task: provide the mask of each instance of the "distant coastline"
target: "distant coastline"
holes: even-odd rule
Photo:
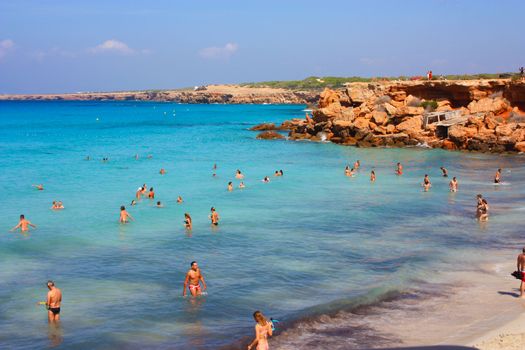
[[[162,90],[127,91],[111,92],[86,92],[55,94],[0,94],[0,101],[93,101],[147,101],[170,102],[197,104],[210,104],[214,103],[229,104],[312,104],[317,102],[320,91],[302,91],[279,88],[263,87],[249,87],[237,85],[209,85],[193,89]]]

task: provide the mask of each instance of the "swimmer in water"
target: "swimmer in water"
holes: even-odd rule
[[[256,320],[255,331],[255,338],[248,346],[248,350],[251,350],[255,345],[257,350],[269,350],[268,337],[273,336],[272,322],[268,321],[260,311],[255,311],[253,315],[255,322]]]
[[[164,207],[162,203],[160,202],[162,201],[157,201],[156,207],[159,208],[163,208]]]
[[[229,182],[227,188],[227,190],[231,192],[232,190],[233,192],[233,183],[231,182]]]
[[[153,187],[151,187],[149,192],[148,194],[148,198],[150,199],[154,199],[155,197],[155,193]]]
[[[207,288],[202,274],[200,270],[196,261],[192,261],[190,265],[190,269],[187,273],[185,278],[183,290],[183,297],[185,297],[187,292],[185,288],[189,288],[191,295],[194,297],[202,294],[201,289],[200,283],[202,283],[202,288],[204,292]]]
[[[164,175],[166,172],[164,168],[161,168],[159,172],[161,175]]]
[[[146,184],[143,184],[141,191],[141,195],[144,196],[146,195],[147,188]]]
[[[211,207],[211,214],[209,216],[210,221],[211,219],[211,224],[215,226],[218,226],[219,222],[219,216],[214,207]]]
[[[136,153],[134,157],[137,161],[139,159],[139,155],[137,154]]]
[[[64,207],[61,201],[54,201],[53,200],[51,209],[54,210],[59,210],[64,209]]]
[[[177,201],[177,203],[182,203],[183,201],[182,197],[180,196],[178,196]]]
[[[240,190],[241,189],[245,188],[245,185],[243,181],[241,181],[239,185]]]
[[[122,223],[128,223],[128,219],[133,220],[135,219],[126,211],[125,206],[121,206],[120,208],[121,212],[120,213],[120,217],[119,222]]]
[[[279,172],[281,177],[282,176],[284,175],[283,170],[280,170]]]
[[[403,175],[403,165],[402,167],[401,162],[400,164],[398,161],[397,166],[395,171],[397,175]]]
[[[36,185],[31,185],[34,187],[38,190],[42,191],[43,190],[44,190],[43,184],[40,184]]]
[[[358,159],[354,164],[354,169],[357,170],[358,170],[360,166],[360,162]]]
[[[425,192],[427,192],[431,187],[431,183],[429,179],[429,177],[426,173],[424,179],[423,185],[422,183]]]
[[[442,176],[444,177],[448,177],[448,172],[446,168],[442,167],[439,168],[442,170]]]
[[[263,180],[261,181],[265,183],[269,183],[270,182],[270,178],[267,176],[265,176]]]
[[[139,187],[136,192],[136,199],[139,200],[140,200],[141,196],[143,192],[143,187]]]
[[[280,176],[280,174],[278,170],[276,170],[274,174],[275,178],[276,177]]]
[[[494,183],[498,184],[501,183],[501,173],[502,169],[500,167],[495,174]]]
[[[213,169],[214,170],[218,169],[217,168],[216,162],[215,164],[214,162]]]
[[[53,281],[49,280],[47,283],[47,288],[50,290],[47,294],[46,302],[45,304],[48,310],[48,322],[50,323],[55,322],[59,322],[60,320],[61,303],[62,299],[62,294],[60,289],[56,287]]]
[[[32,224],[31,222],[27,220],[23,214],[21,214],[20,217],[19,223],[9,231],[14,231],[20,228],[21,232],[25,232],[29,230],[29,226],[30,227],[36,228],[36,225]]]
[[[375,172],[373,169],[370,174],[370,180],[371,182],[375,182],[376,178]]]
[[[451,181],[449,182],[449,186],[450,192],[457,192],[458,188],[458,183],[456,179],[456,177],[453,177]]]
[[[185,213],[184,216],[185,216],[184,225],[186,229],[191,230],[192,228],[192,221],[191,216],[187,213]]]
[[[346,166],[345,169],[345,176],[352,176],[351,170],[350,170],[349,166]]]
[[[235,177],[237,179],[243,179],[244,177],[244,176],[239,169],[237,169]]]
[[[132,206],[136,205],[137,204],[136,200],[132,200],[130,204]]]
[[[489,206],[487,201],[484,197],[482,200],[481,198],[481,203],[477,208],[477,215],[479,219],[479,221],[488,221],[488,214]]]

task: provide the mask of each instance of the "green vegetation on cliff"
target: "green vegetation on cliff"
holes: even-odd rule
[[[240,84],[241,86],[254,87],[261,87],[280,88],[296,90],[320,90],[326,87],[331,88],[343,88],[345,83],[356,82],[365,82],[391,80],[425,80],[423,76],[376,77],[372,78],[360,77],[317,77],[313,76],[302,80],[280,81],[253,82]],[[514,75],[511,73],[500,73],[496,74],[486,74],[464,75],[434,75],[433,80],[443,79],[450,80],[468,80],[487,79],[510,78]]]

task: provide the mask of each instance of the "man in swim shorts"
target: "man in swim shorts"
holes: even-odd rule
[[[522,248],[522,253],[518,255],[517,260],[517,270],[521,272],[525,271],[525,248]],[[522,277],[520,287],[520,298],[525,298],[525,274],[523,274]]]
[[[187,273],[184,283],[183,292],[183,297],[187,296],[186,295],[186,288],[188,287],[192,296],[197,296],[203,294],[201,293],[207,289],[206,284],[196,261],[192,261],[190,265],[190,269]],[[202,290],[201,292],[200,282],[202,282]]]
[[[62,294],[60,289],[56,287],[53,281],[49,280],[47,283],[47,287],[49,290],[48,294],[47,292],[46,306],[48,310],[48,322],[56,322],[60,321],[60,313],[62,297]]]
[[[219,222],[219,216],[214,207],[211,208],[211,213],[209,217],[211,221],[212,225],[217,226],[218,226]]]
[[[22,214],[21,213],[19,223],[9,231],[13,231],[19,228],[20,228],[22,232],[25,232],[29,230],[29,226],[36,228],[36,225],[32,224],[29,220],[25,219],[25,216]]]

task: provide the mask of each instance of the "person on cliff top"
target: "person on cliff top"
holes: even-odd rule
[[[458,183],[456,179],[456,177],[453,177],[451,181],[449,182],[449,186],[450,192],[457,192],[458,188]]]
[[[502,169],[500,167],[495,174],[494,183],[498,184],[501,183],[501,173]]]
[[[446,168],[442,167],[440,167],[440,168],[442,172],[442,176],[444,177],[448,177],[448,170]]]
[[[423,184],[422,183],[425,192],[426,192],[431,188],[431,184],[428,174],[425,174]]]
[[[520,298],[525,298],[525,273],[523,273],[525,269],[525,246],[522,250],[522,253],[518,255],[517,260],[517,270],[521,272],[522,272],[522,276],[520,286]]]
[[[29,230],[29,226],[30,227],[36,228],[36,225],[32,224],[29,220],[25,219],[25,218],[24,214],[21,214],[20,217],[19,223],[9,231],[14,231],[20,228],[22,232],[25,232]]]
[[[401,162],[400,164],[398,161],[397,166],[395,171],[397,175],[402,175],[403,173],[403,165],[402,167]]]
[[[371,182],[375,182],[376,178],[375,172],[373,169],[370,174],[370,180]]]

